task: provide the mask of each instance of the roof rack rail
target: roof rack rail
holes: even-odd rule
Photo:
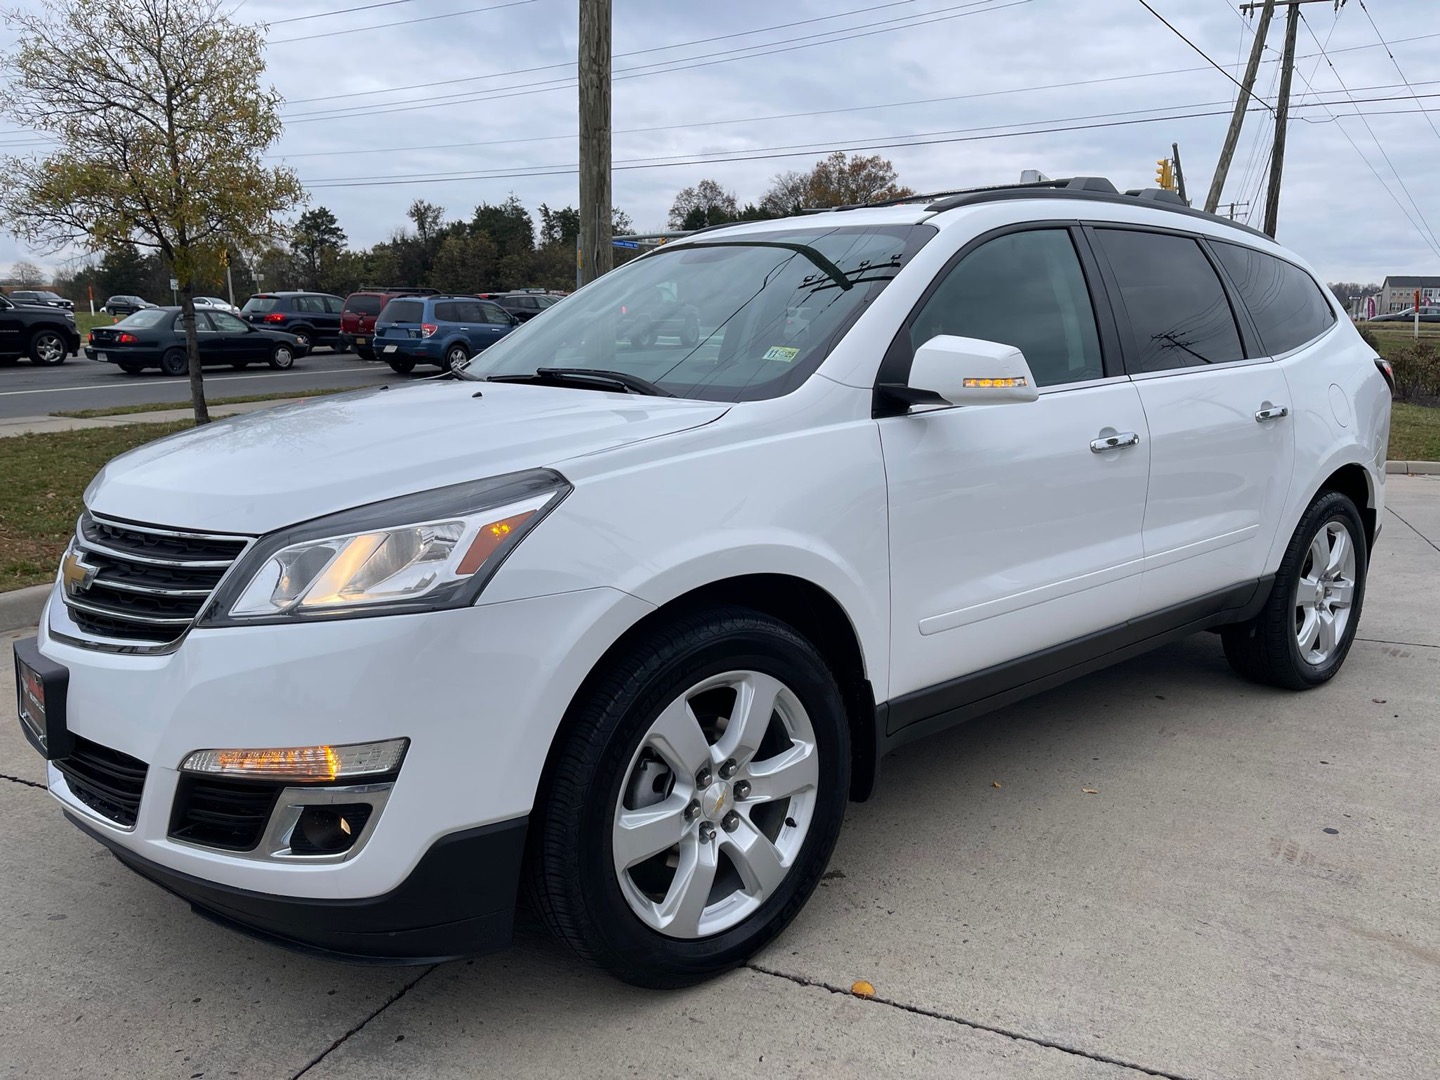
[[[364,292],[385,292],[406,295],[434,295],[439,293],[438,289],[427,287],[409,286],[375,285],[362,284],[357,291]]]

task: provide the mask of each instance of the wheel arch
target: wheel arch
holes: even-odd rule
[[[678,618],[720,606],[739,606],[764,614],[790,625],[821,652],[840,684],[850,726],[852,749],[850,799],[863,802],[872,792],[877,771],[876,702],[866,670],[859,636],[849,614],[829,592],[805,578],[779,573],[753,573],[710,582],[675,597],[646,613],[616,638],[592,666],[574,693],[552,738],[536,791],[537,804],[549,788],[556,757],[580,704],[609,666],[641,637]]]
[[[1368,470],[1358,463],[1348,463],[1334,470],[1321,484],[1310,500],[1322,492],[1333,491],[1346,495],[1357,507],[1365,527],[1368,552],[1373,545],[1377,530],[1378,514],[1375,505],[1373,481]]]

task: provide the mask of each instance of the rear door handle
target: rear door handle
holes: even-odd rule
[[[1111,436],[1095,439],[1090,442],[1090,449],[1095,453],[1103,453],[1111,450],[1136,446],[1140,441],[1139,435],[1134,432],[1123,432]]]
[[[1280,406],[1268,406],[1257,411],[1254,415],[1256,421],[1262,423],[1272,420],[1283,418],[1288,416],[1288,408],[1282,405]]]

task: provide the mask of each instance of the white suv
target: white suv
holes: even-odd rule
[[[653,986],[684,985],[740,963],[786,926],[818,883],[850,799],[865,799],[891,749],[1190,632],[1212,628],[1242,675],[1295,690],[1322,684],[1338,671],[1354,638],[1382,502],[1390,401],[1387,372],[1307,266],[1261,234],[1164,200],[1084,178],[735,226],[694,234],[611,273],[473,359],[455,378],[322,399],[173,436],[113,460],[95,480],[37,636],[17,645],[22,723],[48,762],[49,787],[72,821],[134,869],[230,925],[290,945],[345,957],[417,962],[482,952],[506,943],[522,883],[558,937],[624,979]],[[697,312],[698,333],[628,334],[626,312],[660,288]]]

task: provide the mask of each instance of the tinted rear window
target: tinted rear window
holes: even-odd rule
[[[166,321],[174,318],[174,314],[160,309],[147,309],[131,314],[114,325],[135,328],[148,328],[157,326]]]
[[[382,309],[383,303],[381,296],[369,295],[352,295],[345,302],[344,310],[362,315],[378,315]]]
[[[437,322],[462,322],[465,317],[461,314],[459,302],[441,302],[434,305],[434,315]]]
[[[424,303],[416,300],[391,300],[381,311],[377,320],[389,323],[418,323],[422,322],[424,311]]]
[[[241,310],[246,313],[257,312],[263,313],[276,310],[282,305],[281,297],[252,296],[245,304]]]
[[[1266,352],[1272,355],[1288,352],[1318,337],[1335,322],[1335,315],[1320,291],[1319,285],[1303,270],[1271,255],[1236,245],[1215,241],[1213,248],[1237,288],[1255,323]]]
[[[1218,275],[1196,241],[1184,236],[1106,229],[1096,230],[1097,237],[1116,276],[1133,335],[1134,354],[1126,361],[1131,374],[1244,359],[1237,326]]]

